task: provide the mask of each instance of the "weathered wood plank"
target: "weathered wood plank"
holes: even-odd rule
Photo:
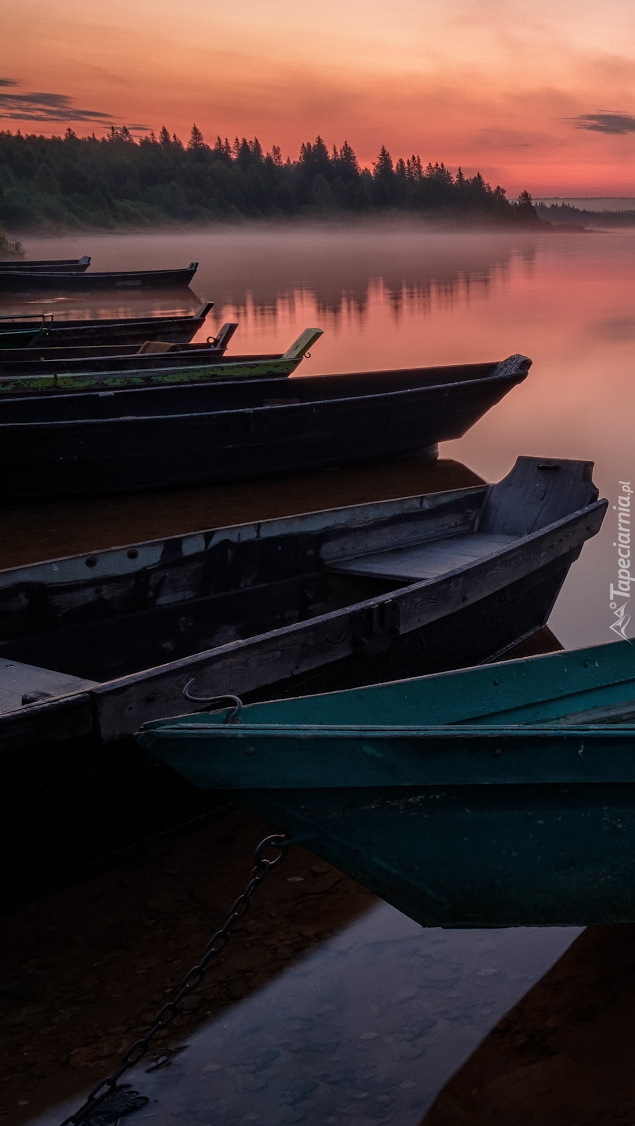
[[[510,534],[522,534],[556,521],[581,504],[588,502],[589,488],[592,484],[593,462],[580,462],[546,459],[536,465],[536,459],[522,456],[517,459],[514,472],[491,487],[479,523],[478,530],[484,532]]]
[[[99,682],[87,692],[95,706],[96,736],[107,742],[132,733],[146,720],[197,709],[206,697],[235,693],[325,691],[493,659],[544,624],[568,569],[584,543],[601,525],[607,501],[588,502],[597,491],[587,482],[582,504],[548,526],[517,537],[480,530],[475,536],[447,534],[474,525],[474,513],[483,502],[484,488],[406,498],[228,528],[213,528],[196,535],[125,547],[103,554],[58,560],[6,574],[0,602],[3,625],[2,658]],[[414,548],[444,561],[438,575],[389,579],[330,572],[329,565],[393,548]],[[538,493],[543,484],[536,459],[529,459]],[[471,541],[486,554],[459,554]],[[524,481],[529,473],[527,464],[519,472]]]
[[[379,599],[371,599],[242,641],[235,642],[97,687],[92,693],[102,739],[110,741],[137,729],[148,720],[197,708],[183,699],[183,687],[194,677],[196,695],[209,696],[244,693],[350,657],[364,643],[369,645],[376,639],[389,639],[422,629],[441,619],[451,621],[452,615],[528,577],[554,560],[563,559],[563,578],[568,565],[579,552],[583,540],[599,530],[606,506],[601,501],[581,515],[555,525],[551,530],[520,538],[499,554],[444,577],[402,587]],[[554,588],[553,601],[559,591]]]
[[[0,658],[0,713],[8,712],[42,698],[64,696],[96,685],[94,681],[11,660]]]
[[[1,716],[0,756],[11,753],[49,744],[60,743],[94,734],[93,709],[88,691],[20,707]]]
[[[443,574],[476,559],[495,554],[500,548],[512,542],[514,537],[510,535],[476,534],[446,539],[441,542],[429,543],[357,556],[348,561],[344,560],[330,566],[329,570],[356,575],[370,575],[387,579],[408,578],[418,580]]]

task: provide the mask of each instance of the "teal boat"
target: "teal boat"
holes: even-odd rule
[[[148,723],[137,733],[137,741],[153,757],[199,787],[236,792],[239,801],[423,925],[449,927],[501,927],[537,925],[585,925],[635,921],[635,643],[627,640],[340,692],[245,705],[233,697],[221,710]]]

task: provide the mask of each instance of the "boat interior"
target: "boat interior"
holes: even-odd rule
[[[413,584],[435,581],[498,554],[519,539],[589,503],[589,485],[578,465],[577,482],[563,490],[556,487],[557,471],[567,473],[567,463],[545,463],[541,474],[547,479],[542,494],[536,488],[536,472],[517,472],[521,457],[512,473],[498,484],[335,510],[199,533],[0,573],[0,617],[4,639],[0,645],[0,659],[101,682],[315,618],[367,600],[382,599],[390,606],[390,593]]]

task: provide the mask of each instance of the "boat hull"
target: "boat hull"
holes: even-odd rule
[[[150,339],[158,339],[174,342],[188,342],[204,325],[208,314],[213,306],[213,302],[206,302],[195,313],[139,318],[57,319],[49,318],[47,314],[25,318],[9,317],[0,317],[0,349],[34,345],[41,342],[49,346],[104,344],[116,341],[139,345]]]
[[[72,273],[77,272],[85,272],[91,261],[90,256],[84,256],[79,259],[28,260],[6,260],[0,261],[0,273],[7,270],[12,272],[35,271]]]
[[[437,621],[428,621],[400,637],[371,608],[339,617],[339,621],[306,626],[282,635],[280,631],[185,658],[101,684],[93,683],[84,690],[17,709],[0,716],[0,734],[4,753],[21,752],[30,747],[84,738],[109,745],[134,734],[145,722],[182,713],[187,704],[182,691],[191,682],[193,692],[207,699],[223,698],[228,693],[237,694],[246,702],[278,699],[307,692],[332,692],[430,672],[498,659],[521,641],[538,632],[546,623],[569,567],[579,553],[580,547],[532,578],[524,577],[503,591],[496,591]],[[117,623],[113,622],[111,643],[116,639]],[[203,705],[191,704],[194,712]],[[284,674],[292,666],[294,675]]]
[[[516,364],[483,365],[481,370],[437,369],[316,376],[291,380],[243,381],[241,386],[157,388],[82,396],[67,394],[57,403],[50,397],[15,398],[0,405],[0,464],[3,496],[17,497],[105,494],[251,479],[402,456],[437,456],[437,443],[459,438],[527,374],[530,361],[515,356]]]
[[[615,643],[347,692],[282,701],[150,724],[137,739],[154,759],[202,789],[222,790],[423,925],[447,927],[578,926],[635,922],[635,649],[629,642]]]
[[[419,786],[346,791],[345,797],[317,789],[294,791],[291,799],[281,792],[244,792],[239,800],[276,828],[300,839],[302,844],[425,927],[472,928],[528,926],[582,926],[635,921],[635,783],[631,782],[578,785]]]
[[[13,294],[46,291],[91,291],[103,289],[134,290],[145,288],[173,288],[189,285],[197,269],[197,263],[192,263],[186,269],[170,270],[115,272],[91,272],[41,269],[0,269],[0,292]]]
[[[59,385],[59,376],[63,374],[75,376],[95,372],[127,371],[134,367],[135,371],[159,369],[166,367],[183,367],[198,363],[213,362],[223,358],[230,339],[238,325],[234,323],[223,326],[226,331],[219,340],[204,344],[160,342],[166,349],[149,348],[141,352],[138,345],[99,345],[62,348],[21,348],[0,350],[0,393],[5,389],[18,391],[22,388],[28,391],[33,385],[43,390]],[[264,356],[252,359],[278,359],[279,355]],[[72,390],[74,382],[68,380]],[[244,357],[235,357],[233,362]]]
[[[81,360],[60,364],[56,361],[26,365],[30,370],[8,374],[0,356],[0,397],[10,396],[51,394],[56,395],[85,391],[109,392],[133,389],[190,386],[200,383],[277,378],[289,376],[294,372],[314,342],[323,332],[319,329],[306,329],[285,353],[225,357],[223,351],[237,325],[230,322],[221,328],[216,344],[200,348],[187,344],[182,352],[148,350],[145,354],[115,358],[103,358],[86,364]]]
[[[13,664],[0,731],[5,749],[91,734],[107,744],[129,736],[148,720],[200,709],[205,700],[233,692],[250,697],[336,689],[493,658],[544,626],[566,573],[585,541],[600,528],[607,503],[598,499],[588,463],[520,460],[509,475],[495,486],[483,486],[230,527],[17,569],[0,575],[2,635],[0,658]],[[359,575],[364,559],[369,567],[398,544],[407,573],[395,576],[393,560],[386,574]],[[55,687],[55,676],[77,680]]]

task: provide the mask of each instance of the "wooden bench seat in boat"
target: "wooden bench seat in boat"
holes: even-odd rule
[[[439,541],[426,542],[354,556],[335,562],[326,562],[326,569],[333,572],[372,576],[385,579],[401,579],[420,581],[443,574],[448,571],[496,553],[518,537],[509,534],[477,533],[463,536],[455,536]]]
[[[150,353],[165,353],[179,350],[177,344],[173,342],[148,340],[148,341],[144,342],[138,350],[138,354],[142,355]]]
[[[63,696],[94,687],[97,682],[56,671],[2,658],[0,662],[0,713],[9,712],[25,704],[34,703],[43,698]]]

